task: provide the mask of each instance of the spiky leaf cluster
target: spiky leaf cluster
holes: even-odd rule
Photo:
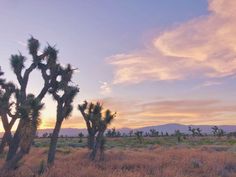
[[[23,55],[19,54],[17,55],[11,55],[10,62],[12,68],[15,74],[20,74],[25,66],[24,64],[26,60],[26,59]]]
[[[66,65],[68,66],[64,68],[60,66],[58,68],[57,78],[61,76],[60,80],[56,80],[49,91],[49,93],[51,93],[54,99],[57,101],[58,105],[58,114],[60,114],[63,119],[66,118],[68,118],[73,109],[73,105],[72,104],[75,97],[79,91],[79,88],[76,86],[72,86],[70,83],[72,78],[73,72],[73,70],[70,65]],[[61,92],[62,92],[62,94],[58,93]]]
[[[44,104],[37,100],[33,94],[29,94],[27,97],[26,102],[18,107],[19,114],[21,118],[26,120],[28,122],[32,122],[30,123],[37,128],[40,123],[40,117],[39,119],[40,114],[40,110],[43,108]]]
[[[78,108],[82,114],[85,120],[88,124],[88,128],[90,128],[95,132],[101,131],[105,131],[105,130],[115,117],[116,115],[116,113],[112,113],[109,109],[104,112],[103,111],[103,107],[101,103],[99,102],[95,103],[97,104],[92,103],[92,102],[88,104],[88,103],[86,100],[83,104],[78,106]]]
[[[28,45],[29,53],[33,56],[37,56],[37,55],[40,45],[38,40],[32,37],[28,40]]]

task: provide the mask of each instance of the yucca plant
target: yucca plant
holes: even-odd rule
[[[50,92],[57,103],[57,114],[55,127],[52,134],[50,144],[48,155],[48,164],[51,165],[54,163],[57,142],[59,134],[63,120],[69,117],[73,109],[73,105],[72,104],[75,97],[79,91],[79,87],[70,85],[72,77],[73,71],[73,70],[69,64],[66,68],[64,68],[60,67],[58,76],[62,77],[60,81],[56,81],[55,83],[50,90]],[[64,93],[61,95],[58,93],[60,92]]]
[[[14,84],[10,82],[6,82],[5,79],[1,78],[0,79],[0,115],[5,132],[2,138],[2,140],[0,146],[0,154],[2,154],[4,150],[5,145],[7,144],[9,145],[12,138],[11,131],[12,127],[14,124],[17,118],[17,117],[18,116],[11,112],[12,108],[15,103],[14,101],[11,101],[11,97],[14,96],[16,89],[15,85]],[[0,68],[0,77],[4,74]]]
[[[103,113],[103,108],[101,103],[97,102],[96,104],[92,103],[88,103],[86,100],[83,104],[79,105],[78,104],[78,109],[79,109],[86,123],[88,134],[88,148],[92,150],[90,157],[93,161],[95,158],[98,150],[99,148],[102,156],[103,153],[105,140],[104,135],[105,130],[106,132],[107,127],[112,121],[116,116],[116,113],[112,113],[109,109],[104,112]]]
[[[135,135],[137,139],[140,144],[143,142],[143,131],[137,131],[133,134]]]
[[[20,119],[16,130],[10,144],[5,165],[4,166],[3,170],[9,170],[14,169],[18,161],[22,159],[23,156],[29,152],[31,145],[36,134],[37,129],[39,122],[40,111],[43,106],[42,100],[48,91],[56,83],[56,79],[59,74],[59,65],[57,62],[57,54],[58,52],[55,48],[48,45],[45,49],[42,54],[38,53],[40,45],[38,40],[32,37],[28,41],[28,49],[31,56],[32,60],[29,66],[25,66],[26,57],[24,57],[21,53],[17,55],[12,55],[10,59],[11,66],[19,84],[19,89],[17,89],[15,96],[17,101],[16,110],[17,110],[17,114]],[[32,72],[38,69],[41,73],[41,75],[44,81],[44,83],[38,95],[34,96],[31,94],[27,93],[27,89],[29,78]]]

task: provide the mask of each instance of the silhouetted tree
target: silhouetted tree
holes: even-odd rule
[[[5,131],[3,136],[2,139],[0,147],[0,154],[3,153],[5,145],[7,144],[9,145],[12,139],[11,130],[17,118],[17,117],[16,113],[12,113],[12,107],[16,105],[16,102],[11,100],[12,96],[14,96],[16,91],[16,88],[14,84],[10,82],[5,82],[5,80],[1,78],[1,77],[3,74],[0,67],[0,118],[1,117],[4,130]]]
[[[57,141],[63,120],[69,117],[73,109],[73,105],[72,104],[75,97],[79,91],[79,87],[70,85],[73,73],[73,70],[70,65],[67,65],[67,68],[59,67],[58,73],[58,77],[60,77],[60,81],[56,80],[55,84],[52,87],[49,91],[52,95],[55,100],[56,100],[57,104],[57,112],[55,128],[54,129],[51,137],[49,150],[48,155],[48,163],[49,165],[53,164],[55,157]],[[61,96],[60,92],[62,92]]]
[[[196,136],[196,129],[191,127],[192,126],[187,127],[189,128],[189,130],[192,134],[192,136]]]
[[[216,136],[219,128],[216,126],[214,126],[211,128],[214,136]]]
[[[129,132],[129,136],[132,137],[134,133],[133,130],[130,130]]]
[[[79,138],[79,143],[82,143],[82,139],[84,136],[85,135],[81,132],[78,134]]]
[[[174,134],[177,138],[178,143],[181,142],[182,132],[181,134],[180,130],[175,130],[175,134]]]
[[[200,128],[196,128],[196,132],[197,136],[202,136],[202,130]]]
[[[136,137],[140,144],[143,142],[143,131],[137,131],[134,133]]]
[[[202,136],[202,130],[199,128],[193,128],[190,126],[189,125],[189,130],[192,134],[192,136]]]
[[[91,159],[94,160],[96,156],[98,149],[100,149],[101,154],[101,158],[103,153],[105,140],[104,135],[104,133],[107,128],[107,127],[115,117],[117,113],[112,114],[110,110],[106,110],[103,116],[103,113],[102,115],[103,109],[102,105],[98,102],[95,104],[92,103],[88,104],[86,100],[83,104],[78,106],[78,108],[80,111],[86,123],[87,128],[88,132],[88,145],[89,149],[92,149],[90,156]]]
[[[16,105],[17,114],[20,119],[16,130],[10,144],[5,165],[4,166],[4,170],[14,169],[18,161],[22,159],[23,156],[29,152],[32,143],[36,133],[38,126],[40,122],[39,115],[40,117],[40,111],[44,105],[41,102],[44,97],[48,91],[55,83],[57,77],[59,66],[57,63],[57,50],[53,47],[50,46],[46,47],[42,54],[38,53],[40,45],[38,40],[32,37],[28,41],[28,47],[29,53],[32,58],[30,65],[26,69],[25,65],[26,57],[20,54],[16,55],[12,55],[10,60],[11,66],[19,84],[19,88],[16,93],[17,107]],[[40,70],[44,83],[38,95],[36,96],[30,93],[27,93],[27,89],[29,78],[32,72],[37,69]]]
[[[45,138],[46,138],[50,135],[46,132],[44,133],[43,133],[42,137]]]
[[[217,126],[214,126],[211,128],[213,132],[214,137],[215,136],[216,136],[220,137],[224,135],[225,134],[223,129],[218,128]]]
[[[220,137],[225,135],[225,133],[223,129],[219,129],[217,134],[219,138]]]
[[[150,136],[155,137],[156,137],[160,134],[159,133],[158,131],[154,129],[150,129],[149,132],[150,132]]]

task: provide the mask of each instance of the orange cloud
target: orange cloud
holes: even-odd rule
[[[235,120],[236,112],[236,104],[227,104],[219,100],[171,100],[155,101],[145,102],[142,100],[132,100],[128,101],[120,98],[107,98],[101,101],[106,105],[111,106],[111,109],[117,111],[118,115],[116,121],[111,125],[117,127],[137,127],[163,124],[168,123],[194,124],[236,124]]]
[[[114,84],[126,83],[129,84],[138,83],[147,80],[170,80],[183,79],[201,74],[204,77],[220,77],[234,75],[236,74],[236,39],[235,35],[236,31],[236,1],[222,0],[209,0],[209,14],[207,15],[196,18],[167,30],[155,38],[153,40],[153,46],[137,52],[136,53],[122,54],[113,56],[107,61],[115,67],[115,73]]]

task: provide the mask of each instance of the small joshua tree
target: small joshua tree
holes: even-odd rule
[[[197,136],[202,136],[202,130],[200,128],[196,128],[196,132]]]
[[[136,137],[140,144],[143,142],[143,131],[137,131],[134,133]]]
[[[150,130],[150,136],[155,137],[156,137],[160,134],[159,133],[158,131],[154,129],[150,129],[149,132]]]
[[[86,100],[82,105],[78,105],[78,109],[79,109],[86,123],[88,134],[88,147],[89,149],[93,149],[94,146],[95,136],[98,131],[97,121],[101,116],[101,111],[102,107],[100,103],[97,103],[96,105],[92,103],[88,104],[88,103]]]
[[[198,136],[202,136],[202,130],[199,128],[193,128],[190,126],[189,125],[189,130],[192,134],[193,137]]]
[[[215,136],[216,136],[220,137],[224,135],[225,134],[223,129],[218,128],[217,126],[214,126],[211,128],[213,132],[214,137]]]
[[[214,136],[216,136],[219,128],[216,126],[214,126],[211,128]]]
[[[191,127],[192,126],[189,126],[189,130],[192,134],[192,136],[196,136],[196,129]]]
[[[133,130],[130,130],[129,133],[129,137],[132,137],[134,133]]]
[[[80,143],[84,142],[82,140],[84,136],[85,135],[81,132],[78,134],[79,138],[79,143]]]
[[[60,81],[56,81],[55,83],[49,91],[50,92],[57,103],[57,114],[55,127],[52,134],[50,144],[48,155],[48,163],[49,165],[53,164],[55,157],[57,141],[63,120],[69,117],[73,109],[73,105],[72,104],[75,97],[79,91],[79,88],[76,86],[71,86],[70,83],[72,78],[73,70],[69,64],[66,68],[59,67],[57,76],[60,77]],[[60,91],[64,93],[61,95],[59,94]]]
[[[224,136],[225,134],[224,130],[223,129],[219,129],[217,133],[218,137]]]
[[[97,152],[99,149],[101,154],[100,158],[104,157],[103,156],[104,147],[105,141],[104,132],[106,131],[107,127],[112,121],[115,117],[116,113],[113,114],[109,109],[105,111],[104,116],[103,114],[103,109],[102,105],[98,102],[96,104],[90,103],[89,105],[85,100],[84,104],[77,106],[80,111],[86,123],[87,128],[88,132],[88,146],[92,151],[90,155],[90,159],[94,160],[96,157]]]
[[[177,138],[178,143],[181,142],[181,138],[182,134],[180,131],[181,130],[175,130],[175,135]]]

